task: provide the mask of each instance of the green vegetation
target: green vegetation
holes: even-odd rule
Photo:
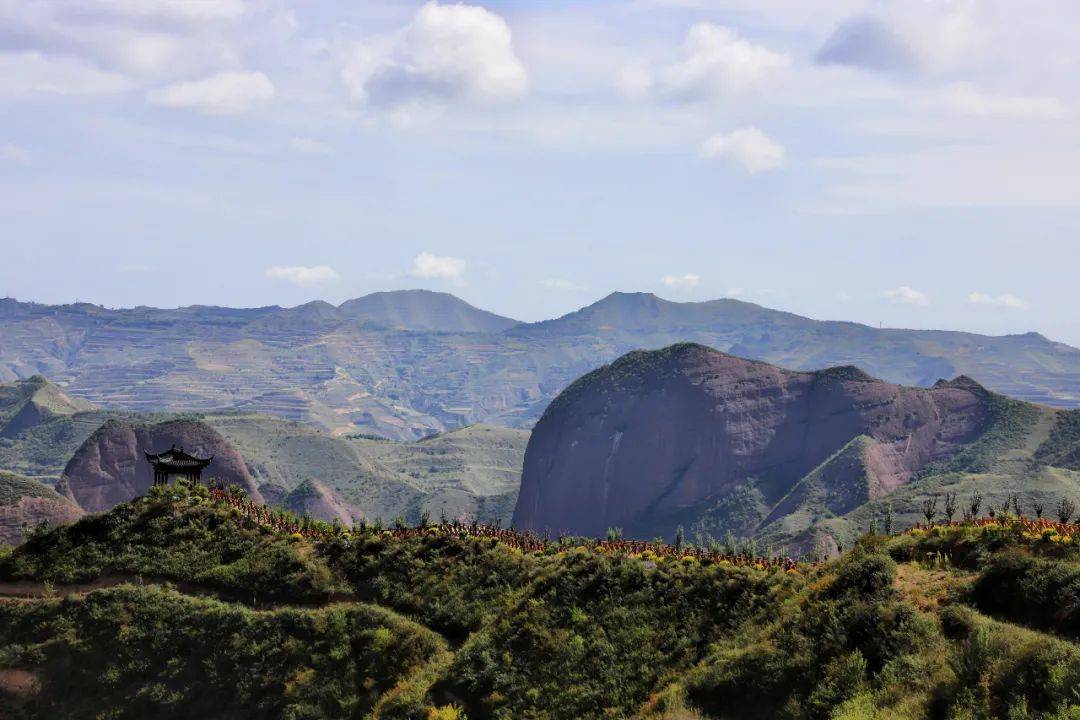
[[[36,480],[6,471],[0,470],[0,507],[14,505],[23,497],[42,497],[59,499],[58,494],[51,488]]]
[[[203,487],[190,494],[183,486],[159,486],[152,497],[139,499],[104,514],[89,516],[69,526],[34,533],[0,564],[0,575],[12,579],[32,579],[59,584],[89,581],[112,575],[146,576],[200,584],[227,595],[260,600],[315,601],[325,599],[338,589],[325,562],[298,538],[274,532],[238,517],[234,511],[209,501]]]
[[[1037,460],[1046,464],[1080,471],[1080,409],[1060,412],[1048,439],[1037,449],[1035,456]]]
[[[0,603],[0,625],[3,637],[0,665],[32,665],[47,682],[33,706],[21,709],[27,717],[144,719],[149,718],[358,718],[373,710],[382,697],[446,648],[439,636],[383,609],[357,604],[316,610],[282,609],[267,613],[159,588],[127,585],[72,598],[26,603]]]
[[[353,532],[285,516],[248,513],[196,490],[168,488],[65,528],[35,532],[29,542],[0,557],[0,587],[13,582],[36,599],[0,599],[0,711],[13,718],[408,718],[416,720],[510,718],[752,719],[981,718],[1064,720],[1080,716],[1080,652],[1075,629],[1080,543],[1042,524],[1016,520],[913,531],[891,537],[867,535],[839,560],[821,566],[743,563],[641,544],[565,539],[526,553],[500,535],[473,535],[468,526],[387,530],[372,524]],[[109,577],[130,584],[102,587]]]

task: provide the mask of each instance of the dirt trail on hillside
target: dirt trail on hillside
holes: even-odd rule
[[[95,591],[127,584],[144,587],[169,588],[186,595],[211,598],[225,602],[242,604],[256,611],[270,611],[289,608],[304,609],[319,609],[341,604],[349,604],[359,602],[354,596],[344,593],[331,593],[325,599],[306,602],[271,601],[260,601],[257,597],[212,587],[197,583],[156,576],[145,576],[123,573],[112,573],[87,582],[55,584],[37,581],[0,581],[0,598],[19,600],[34,600],[75,595],[83,596]]]

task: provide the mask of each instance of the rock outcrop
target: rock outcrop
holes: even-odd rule
[[[988,422],[987,392],[972,381],[956,381],[925,389],[902,387],[877,380],[851,366],[811,372],[796,372],[730,355],[700,345],[682,344],[651,352],[635,351],[579,379],[553,401],[535,428],[526,451],[521,490],[512,521],[516,527],[594,535],[616,526],[637,537],[671,534],[677,524],[690,525],[701,508],[712,507],[737,490],[752,486],[754,510],[762,521],[793,510],[808,498],[818,498],[824,507],[840,513],[865,500],[891,492],[928,463],[949,456],[981,434]]]
[[[70,497],[88,512],[102,511],[146,493],[152,483],[153,472],[143,452],[159,452],[174,446],[200,456],[214,455],[213,462],[202,472],[203,481],[213,478],[224,484],[235,484],[244,488],[252,498],[261,501],[261,496],[241,456],[222,435],[205,423],[194,420],[178,420],[154,424],[138,424],[114,419],[106,422],[85,441],[65,467],[61,481]]]
[[[22,542],[25,531],[33,528],[43,521],[51,526],[72,523],[84,514],[83,510],[73,502],[39,481],[9,472],[0,471],[0,543],[17,544]]]
[[[300,516],[308,516],[330,522],[338,522],[347,527],[351,527],[356,522],[363,519],[364,515],[360,508],[348,502],[331,488],[318,481],[309,479],[300,484],[285,497],[282,503],[285,508]]]
[[[41,424],[54,417],[74,414],[94,410],[93,404],[81,399],[72,397],[63,392],[62,389],[38,374],[27,379],[0,385],[0,437],[12,437],[25,430]]]

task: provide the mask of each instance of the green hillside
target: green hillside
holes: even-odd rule
[[[389,522],[400,515],[414,522],[425,512],[431,516],[509,522],[519,487],[522,461],[529,434],[523,430],[476,425],[413,442],[388,441],[361,436],[337,437],[303,424],[256,415],[208,415],[202,418],[226,437],[247,460],[250,472],[261,483],[274,483],[289,492],[307,480],[317,480],[338,491],[346,499],[363,509],[368,518],[380,517]]]
[[[548,542],[483,526],[365,527],[348,532],[247,506],[242,499],[174,486],[66,527],[39,533],[0,560],[0,709],[11,718],[473,718],[626,718],[664,720],[779,718],[1033,718],[1063,720],[1080,715],[1080,528],[1014,519],[914,531],[891,537],[865,536],[839,560],[820,565],[732,556],[687,546],[571,539]]]
[[[831,506],[826,492],[834,493],[839,489],[822,481],[830,469],[828,463],[816,469],[801,482],[798,491],[810,488],[796,512],[756,529],[756,536],[767,543],[814,546],[812,538],[827,535],[843,544],[849,544],[874,523],[881,527],[887,515],[892,515],[895,528],[905,528],[923,520],[923,509],[928,499],[954,492],[959,505],[955,517],[959,518],[963,507],[975,496],[981,497],[983,509],[1004,506],[1014,494],[1023,498],[1030,513],[1039,504],[1048,512],[1062,497],[1080,501],[1080,470],[1070,468],[1066,462],[1056,465],[1062,455],[1077,452],[1077,439],[1068,434],[1074,411],[1060,411],[1026,404],[996,395],[994,399],[997,415],[986,432],[954,457],[925,468],[906,484],[885,495],[863,498],[853,508]],[[940,503],[936,510],[938,517],[944,517],[945,507]],[[866,453],[866,444],[860,440],[859,452]],[[850,447],[842,456],[850,456],[854,449]]]

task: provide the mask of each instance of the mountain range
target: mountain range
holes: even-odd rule
[[[970,376],[992,391],[1043,404],[1065,407],[1080,405],[1080,350],[1033,333],[995,337],[952,331],[879,329],[848,322],[819,321],[731,299],[679,304],[644,293],[616,293],[561,318],[525,324],[474,307],[449,294],[412,290],[372,294],[336,305],[318,301],[292,308],[268,307],[241,309],[210,307],[109,309],[84,303],[54,306],[0,299],[0,382],[43,374],[63,387],[67,395],[110,409],[147,412],[235,412],[265,414],[314,424],[339,435],[363,433],[407,441],[474,423],[530,428],[555,396],[579,376],[630,351],[689,341],[800,371],[851,364],[889,382],[928,387],[941,377]]]

